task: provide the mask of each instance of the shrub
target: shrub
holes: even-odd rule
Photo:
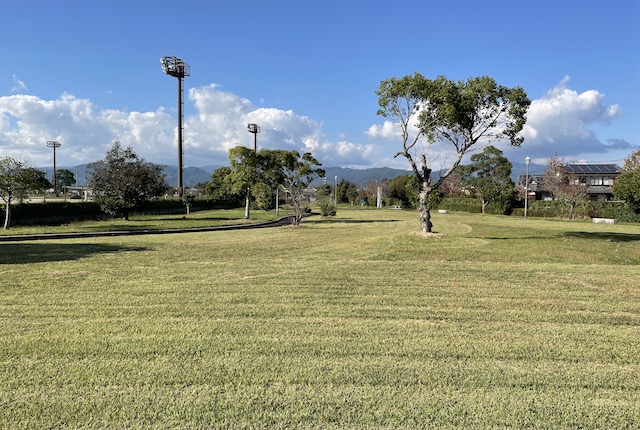
[[[640,222],[640,214],[636,213],[632,208],[625,204],[621,202],[614,202],[605,206],[602,211],[602,217],[609,218],[613,218],[619,221],[624,222]]]
[[[337,212],[336,209],[335,205],[332,203],[330,199],[326,199],[318,202],[319,207],[321,215],[321,216],[326,217],[331,216],[335,216]]]

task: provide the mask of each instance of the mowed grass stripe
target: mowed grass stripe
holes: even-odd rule
[[[3,254],[0,270],[5,282],[0,289],[0,428],[116,427],[157,428],[481,428],[494,427],[577,428],[638,428],[640,417],[638,269],[640,230],[634,225],[597,226],[592,224],[460,214],[433,217],[442,238],[422,238],[411,233],[417,228],[416,214],[399,211],[341,211],[335,220],[308,219],[301,228],[67,241],[10,245],[11,255]]]

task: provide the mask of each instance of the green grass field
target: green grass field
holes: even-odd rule
[[[308,218],[301,227],[184,234],[0,243],[0,428],[282,428],[389,429],[444,428],[640,429],[640,226],[527,219],[462,213],[434,214],[434,226],[444,237],[418,237],[416,212],[340,209],[335,219]]]

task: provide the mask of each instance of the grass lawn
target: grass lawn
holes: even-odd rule
[[[249,220],[244,220],[244,209],[231,209],[229,210],[213,210],[193,212],[188,215],[183,214],[167,215],[132,215],[127,222],[121,218],[116,218],[105,221],[84,221],[65,225],[43,226],[14,226],[7,230],[0,229],[0,235],[16,235],[58,233],[81,232],[88,233],[106,231],[158,230],[167,229],[207,227],[226,225],[253,223],[263,221],[270,221],[276,218],[275,211],[251,211],[251,216]],[[287,212],[281,211],[280,216],[285,216]]]
[[[184,234],[0,243],[0,428],[282,428],[389,429],[446,428],[640,429],[640,226],[595,224],[460,213],[434,214],[434,226],[444,237],[419,238],[416,212],[340,209],[335,219],[309,218],[299,227]]]

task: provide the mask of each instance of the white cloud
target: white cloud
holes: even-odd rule
[[[589,154],[603,154],[616,149],[628,149],[632,147],[629,143],[619,139],[615,140],[615,146],[610,140],[603,142],[596,134],[592,127],[598,125],[608,125],[614,119],[622,114],[620,106],[615,104],[611,105],[605,105],[605,95],[596,90],[587,90],[581,93],[566,87],[569,81],[569,77],[565,77],[558,85],[550,90],[541,99],[533,100],[527,114],[527,123],[522,133],[525,138],[524,148],[532,155],[551,157],[555,152],[564,157],[568,157]]]
[[[131,145],[137,153],[148,161],[173,165],[177,163],[177,120],[163,108],[148,112],[130,112],[96,107],[90,100],[78,98],[70,94],[64,94],[54,100],[45,100],[32,95],[20,94],[0,97],[0,155],[27,157],[35,165],[51,165],[51,155],[45,144],[49,140],[56,140],[63,144],[57,155],[60,165],[73,165],[95,161],[102,158],[114,139],[119,139],[123,145]],[[255,108],[250,101],[232,93],[223,91],[217,84],[188,90],[188,102],[192,103],[195,113],[184,118],[184,143],[185,165],[222,165],[228,163],[228,149],[238,145],[253,146],[253,136],[247,132],[247,123],[258,123],[262,129],[258,137],[258,148],[287,149],[313,153],[325,166],[341,165],[357,163],[370,164],[375,153],[373,145],[361,144],[346,141],[332,142],[325,139],[321,123],[292,111],[269,108]]]
[[[527,122],[521,134],[526,138],[521,150],[509,147],[507,142],[494,143],[508,155],[524,151],[528,155],[542,159],[550,157],[556,153],[560,156],[572,159],[576,156],[585,157],[610,153],[617,151],[633,150],[634,146],[623,139],[600,138],[593,129],[597,126],[606,126],[622,114],[622,109],[618,104],[606,105],[605,95],[593,88],[580,93],[567,87],[571,77],[565,76],[562,81],[540,98],[532,101],[527,113]],[[397,142],[399,151],[401,140],[401,131],[399,126],[388,120],[383,123],[371,125],[365,133],[369,138],[393,142]],[[418,151],[429,151],[430,160],[451,158],[445,143],[422,147]],[[415,136],[415,127],[411,126],[409,132]]]
[[[400,126],[398,124],[388,120],[386,120],[382,125],[378,124],[371,125],[365,133],[367,136],[373,139],[379,139],[390,140],[394,141],[402,138],[402,134]]]

